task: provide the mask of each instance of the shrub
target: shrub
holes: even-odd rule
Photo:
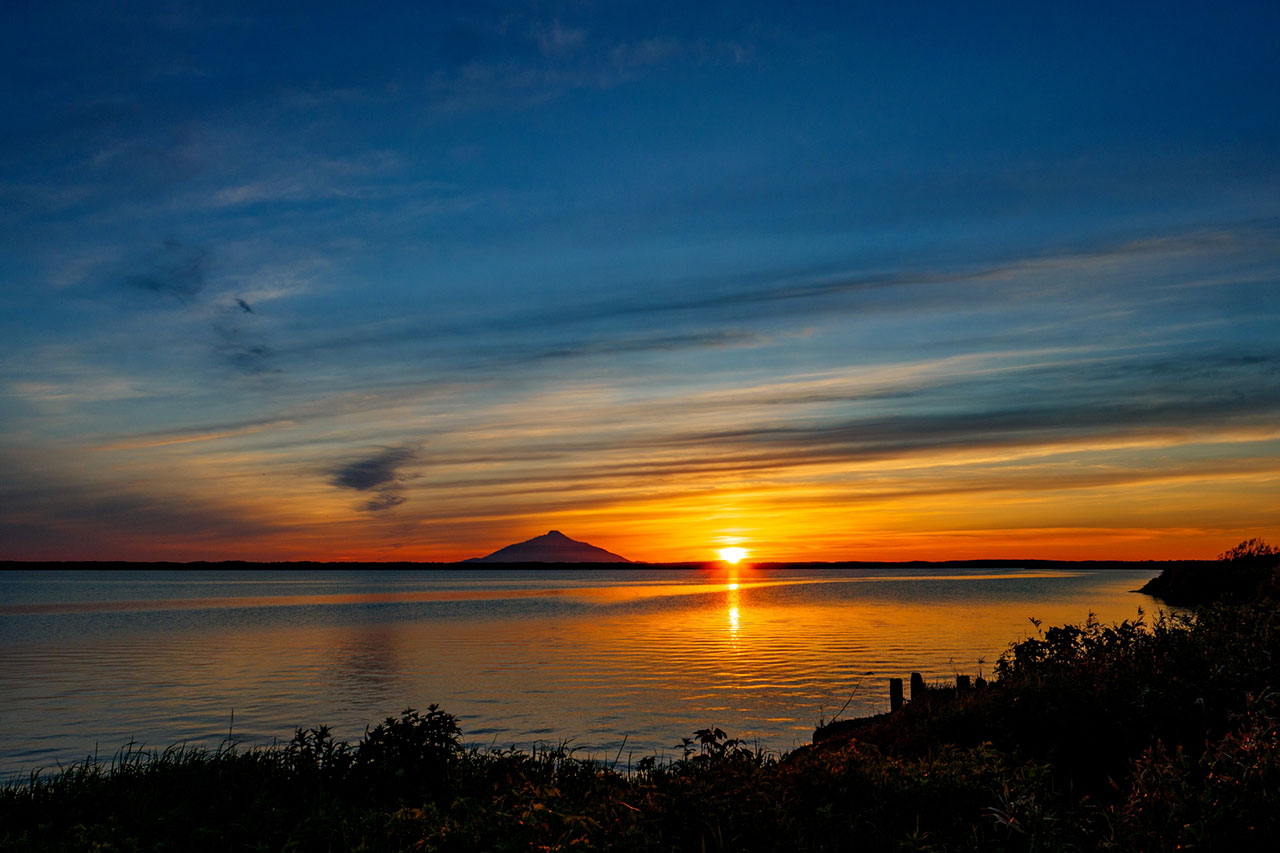
[[[411,708],[404,710],[399,718],[390,717],[373,729],[368,731],[354,749],[354,764],[358,781],[372,786],[376,793],[383,795],[391,794],[403,799],[423,794],[438,795],[446,789],[461,751],[458,741],[460,733],[456,717],[439,709],[438,705],[432,703],[424,714]]]

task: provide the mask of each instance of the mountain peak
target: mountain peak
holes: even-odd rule
[[[505,562],[514,563],[535,562],[558,563],[624,563],[630,561],[623,557],[585,542],[574,540],[557,530],[550,530],[546,534],[521,542],[509,545],[483,557],[471,559],[467,562]]]

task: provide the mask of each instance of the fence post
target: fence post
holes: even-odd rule
[[[890,708],[891,712],[900,710],[903,704],[903,682],[901,678],[889,678]]]
[[[970,689],[970,676],[966,675],[956,675],[956,690],[958,695],[963,695],[968,693]]]
[[[913,703],[924,698],[925,688],[923,678],[919,672],[910,674],[910,698]]]

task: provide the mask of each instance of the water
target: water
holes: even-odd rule
[[[216,745],[230,733],[247,745],[288,739],[296,726],[330,725],[339,737],[354,739],[385,716],[434,702],[459,717],[466,741],[502,747],[566,740],[589,756],[672,754],[681,737],[712,724],[765,748],[784,750],[808,741],[818,720],[877,713],[887,708],[887,678],[919,671],[930,681],[989,671],[1006,645],[1035,632],[1030,616],[1048,625],[1082,621],[1091,611],[1107,623],[1158,610],[1157,601],[1133,591],[1155,574],[1149,571],[1043,572],[964,570],[706,570],[476,571],[0,572],[0,775],[112,753],[131,740],[151,747],[180,742]]]

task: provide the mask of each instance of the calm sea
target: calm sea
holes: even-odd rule
[[[216,745],[229,734],[246,745],[289,739],[295,727],[329,724],[341,738],[354,739],[389,714],[434,703],[459,716],[465,741],[501,747],[565,741],[588,756],[673,754],[680,738],[711,724],[768,749],[785,750],[808,741],[818,720],[881,712],[887,708],[887,678],[920,671],[930,680],[953,680],[956,673],[987,674],[1006,645],[1036,632],[1031,617],[1050,625],[1084,620],[1090,612],[1107,622],[1155,613],[1159,603],[1133,591],[1154,574],[1147,571],[1045,572],[962,570],[706,570],[181,572],[0,572],[0,775],[112,754],[129,741],[160,747],[179,742]]]

